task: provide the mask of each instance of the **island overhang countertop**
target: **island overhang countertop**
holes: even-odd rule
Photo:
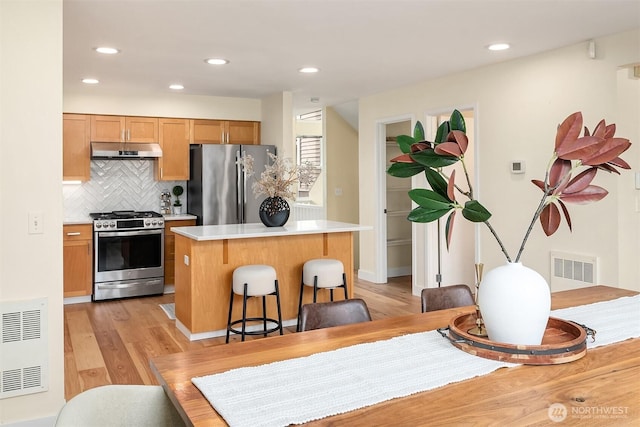
[[[291,221],[281,227],[267,227],[261,223],[214,225],[174,227],[170,230],[179,235],[198,241],[255,238],[298,235],[325,233],[330,233],[349,232],[371,230],[372,226],[365,226],[357,224],[326,220],[305,220],[301,221]]]

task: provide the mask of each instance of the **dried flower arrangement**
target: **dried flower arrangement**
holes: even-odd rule
[[[419,121],[415,127],[413,136],[401,135],[396,140],[403,154],[391,160],[393,164],[388,168],[388,174],[397,177],[409,177],[424,171],[431,189],[411,189],[408,196],[419,206],[410,212],[408,219],[413,222],[432,222],[452,211],[448,217],[445,228],[447,247],[450,243],[456,213],[459,209],[466,219],[473,222],[483,222],[495,238],[508,262],[512,259],[489,221],[491,214],[475,197],[464,161],[464,156],[468,146],[465,121],[461,113],[455,110],[448,121],[443,122],[439,127],[434,142],[426,141],[422,125]],[[567,117],[558,127],[554,150],[546,171],[544,181],[532,180],[533,184],[544,192],[525,234],[514,262],[518,263],[535,222],[539,219],[544,232],[548,237],[556,232],[562,220],[561,211],[571,231],[572,225],[566,203],[577,203],[582,204],[602,200],[608,193],[604,188],[591,184],[598,170],[620,174],[616,168],[630,169],[629,164],[618,157],[632,145],[628,139],[615,137],[616,124],[607,125],[603,119],[597,125],[592,134],[585,126],[583,137],[583,117],[581,112],[576,112]],[[455,170],[448,177],[442,168],[458,162],[462,164],[466,180],[466,191],[455,183]],[[463,204],[458,202],[455,195],[456,191],[468,200]],[[572,178],[572,174],[581,169],[580,173]]]
[[[252,188],[256,197],[260,195],[265,195],[268,197],[280,197],[286,199],[294,200],[296,195],[293,189],[293,184],[298,183],[312,184],[315,180],[317,176],[316,167],[312,164],[308,162],[302,165],[296,165],[291,159],[279,157],[271,153],[267,153],[274,163],[266,166],[265,170],[261,173],[260,177],[255,179]],[[254,174],[254,159],[251,155],[247,155],[242,158],[242,162],[246,173],[250,176]]]

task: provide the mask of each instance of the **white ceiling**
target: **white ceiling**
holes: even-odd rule
[[[348,106],[361,97],[449,74],[581,42],[591,39],[640,27],[640,0],[273,0],[64,0],[64,92],[91,94],[129,94],[170,93],[169,83],[183,83],[183,94],[256,98],[285,91],[293,92],[295,112],[309,111],[321,106]],[[489,52],[485,46],[498,41],[510,42],[513,48],[502,52]],[[121,53],[109,56],[97,54],[92,48],[109,45],[120,49]],[[223,56],[231,63],[220,68],[205,64],[204,59]],[[304,66],[316,66],[322,70],[317,75],[302,75],[297,70]],[[85,76],[100,79],[100,85],[91,86],[80,83]],[[309,102],[312,97],[319,97],[319,103]]]

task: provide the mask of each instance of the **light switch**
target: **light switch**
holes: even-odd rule
[[[343,192],[342,188],[340,188],[336,187],[334,190],[334,194],[337,196],[342,196]]]
[[[28,219],[29,222],[28,227],[28,234],[43,234],[43,212],[28,212]]]
[[[184,264],[188,266],[189,264],[189,257],[188,255],[184,255],[183,262],[184,260]]]
[[[635,175],[635,189],[636,189],[640,190],[640,172],[636,172]]]

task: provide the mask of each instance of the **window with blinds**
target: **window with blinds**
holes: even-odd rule
[[[310,135],[312,136],[299,136],[296,138],[297,166],[309,165],[312,167],[305,167],[305,178],[300,180],[298,187],[298,198],[308,198],[310,191],[320,175],[322,168],[322,136]],[[322,121],[322,110],[318,110],[299,115],[296,117],[298,121]]]
[[[301,198],[308,197],[311,189],[315,183],[321,171],[321,151],[322,137],[318,136],[301,136],[296,138],[297,156],[297,165],[305,165],[309,164],[313,166],[311,176],[305,182],[301,181],[298,188],[298,197]]]

